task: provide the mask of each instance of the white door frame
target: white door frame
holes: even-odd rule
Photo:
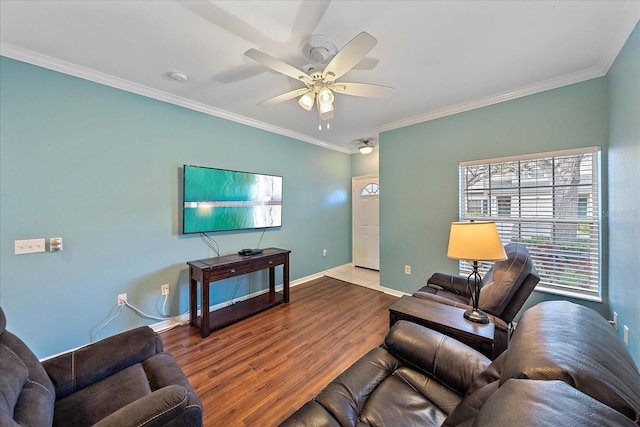
[[[362,176],[352,177],[352,260],[351,264],[355,266],[355,261],[356,253],[355,255],[356,247],[355,243],[356,241],[356,229],[355,225],[356,221],[355,217],[356,209],[357,198],[359,197],[359,194],[356,194],[356,181],[359,181],[369,179],[377,179],[379,184],[379,174],[374,174],[372,175],[366,175]]]

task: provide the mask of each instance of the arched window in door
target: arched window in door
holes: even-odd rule
[[[363,197],[379,196],[379,185],[376,183],[370,183],[366,185],[365,186],[361,192],[360,196]]]

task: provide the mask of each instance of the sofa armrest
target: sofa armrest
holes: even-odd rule
[[[142,326],[107,338],[74,351],[43,361],[43,366],[54,384],[57,400],[146,359],[163,350],[161,339],[150,327]]]
[[[491,361],[482,354],[462,343],[448,336],[411,322],[400,320],[392,326],[384,342],[384,346],[392,355],[440,381],[448,387],[463,395],[479,375],[490,365]]]
[[[184,387],[177,385],[171,385],[155,391],[127,405],[103,419],[94,425],[94,427],[121,426],[143,426],[148,427],[165,425],[172,420],[181,415],[186,411],[187,407],[188,395],[187,391]]]
[[[427,286],[437,288],[435,289],[440,289],[470,298],[470,294],[467,282],[467,278],[463,277],[441,273],[435,273],[427,280]]]

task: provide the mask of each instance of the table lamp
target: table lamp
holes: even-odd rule
[[[473,272],[468,276],[467,283],[473,303],[473,308],[464,312],[464,318],[477,323],[489,323],[488,317],[478,309],[479,296],[482,285],[482,279],[478,271],[478,261],[495,261],[508,259],[505,252],[496,227],[495,222],[484,221],[470,222],[452,222],[451,226],[447,256],[452,259],[465,260],[473,263]],[[471,286],[471,280],[472,276],[474,281],[473,290]]]

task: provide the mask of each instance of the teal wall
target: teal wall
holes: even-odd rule
[[[619,316],[619,333],[622,337],[622,326],[626,324],[630,330],[629,348],[640,366],[640,285],[638,279],[638,269],[640,258],[640,176],[639,168],[640,164],[640,28],[637,26],[607,75],[609,87],[609,124],[610,130],[609,153],[609,204],[607,214],[610,232],[609,253],[609,297],[610,311],[616,311]]]
[[[381,285],[409,293],[413,292],[426,283],[426,279],[434,272],[457,272],[457,261],[446,258],[450,222],[458,220],[458,162],[463,161],[591,146],[602,146],[603,174],[606,182],[606,150],[608,137],[607,112],[607,83],[605,77],[458,114],[382,133],[380,137],[380,182],[383,189],[380,199]],[[534,292],[527,307],[541,300],[560,298],[546,293]],[[606,313],[606,303],[584,303],[602,313]],[[412,275],[404,275],[404,265],[412,265]]]
[[[188,273],[186,262],[215,255],[198,236],[179,234],[180,174],[183,163],[280,175],[284,177],[283,227],[265,232],[261,245],[291,249],[291,280],[350,262],[351,155],[321,147],[6,58],[1,58],[0,153],[0,303],[8,318],[8,329],[24,339],[39,357],[45,357],[139,325],[158,322],[142,318],[127,308],[101,332],[99,327],[114,312],[118,293],[128,293],[128,301],[151,315],[159,316],[162,304],[160,286],[170,283],[169,314],[178,316],[188,310]],[[236,298],[265,288],[265,274],[257,273],[246,278],[229,280],[212,287],[211,305],[230,300],[237,286]],[[14,239],[63,237],[62,252],[14,255]],[[214,234],[223,254],[258,245],[261,231]],[[328,257],[322,257],[322,249],[328,249]]]

